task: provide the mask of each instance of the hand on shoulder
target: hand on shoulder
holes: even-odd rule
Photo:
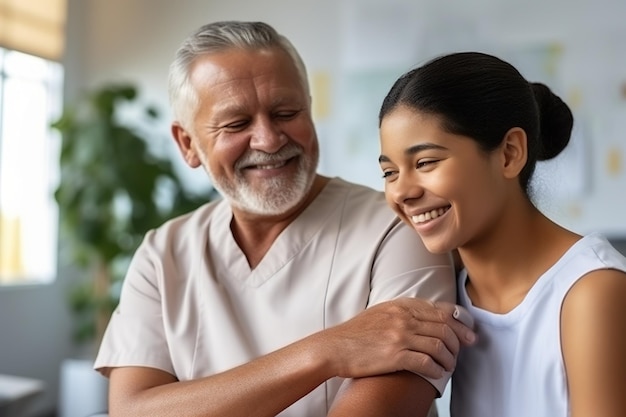
[[[328,356],[332,358],[332,367],[338,376],[352,378],[376,375],[405,370],[432,378],[440,378],[444,371],[453,371],[461,345],[471,344],[475,338],[473,331],[453,318],[454,304],[441,302],[436,303],[426,300],[406,297],[384,302],[371,307],[344,323],[317,334],[324,339],[322,344],[328,351]]]

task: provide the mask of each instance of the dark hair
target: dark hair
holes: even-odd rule
[[[384,100],[379,115],[379,125],[387,114],[400,105],[441,117],[444,129],[451,133],[467,136],[475,140],[484,151],[489,152],[498,147],[509,128],[518,127],[524,130],[528,138],[528,160],[519,177],[520,184],[526,193],[537,161],[554,158],[565,148],[569,141],[573,124],[573,116],[568,106],[546,86],[540,83],[530,83],[510,64],[494,56],[476,52],[461,52],[438,57],[400,77],[394,84]]]

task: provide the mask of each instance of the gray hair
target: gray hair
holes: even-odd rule
[[[169,76],[169,97],[174,116],[184,127],[190,128],[193,115],[197,109],[198,103],[198,95],[190,81],[190,69],[196,58],[204,55],[221,52],[232,49],[258,50],[278,48],[286,52],[291,58],[299,74],[303,86],[308,94],[309,90],[306,68],[303,61],[292,43],[268,24],[261,22],[223,21],[204,25],[188,37],[180,46],[170,67]]]

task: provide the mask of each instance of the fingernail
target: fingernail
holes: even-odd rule
[[[473,344],[476,340],[476,334],[472,332],[467,332],[465,337],[467,342]]]

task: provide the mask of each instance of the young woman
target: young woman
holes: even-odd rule
[[[467,308],[476,320],[478,343],[461,351],[453,378],[451,406],[452,416],[473,417],[549,416],[554,417],[626,417],[626,260],[599,234],[581,236],[560,226],[543,215],[532,203],[529,183],[537,160],[547,160],[559,154],[568,143],[574,119],[568,107],[543,84],[527,82],[514,67],[498,58],[480,53],[467,52],[447,55],[431,61],[399,78],[384,100],[380,113],[381,156],[380,160],[388,203],[421,237],[429,250],[436,253],[457,249],[465,268],[459,275],[458,302]]]

